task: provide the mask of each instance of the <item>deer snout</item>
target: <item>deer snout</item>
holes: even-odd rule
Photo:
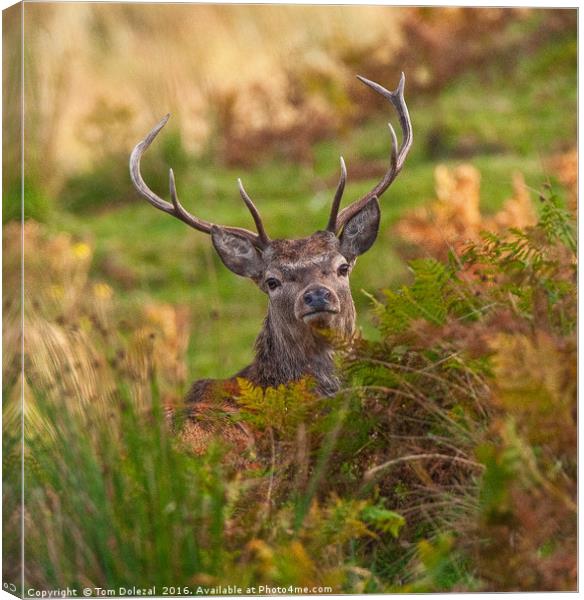
[[[319,287],[305,292],[303,295],[304,304],[310,309],[316,311],[325,310],[330,306],[331,291],[323,287]]]
[[[315,324],[318,320],[319,324],[323,319],[327,320],[340,311],[340,303],[338,297],[333,290],[321,285],[312,285],[305,289],[299,296],[296,305],[296,315],[306,323]]]

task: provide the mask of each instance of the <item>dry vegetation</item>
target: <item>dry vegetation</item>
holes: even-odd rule
[[[409,73],[408,88],[414,97],[422,92],[436,93],[461,73],[501,56],[511,70],[510,57],[528,49],[531,53],[572,20],[570,11],[551,13],[531,36],[509,34],[507,25],[527,19],[531,13],[524,9],[413,9],[408,11],[385,7],[340,7],[332,12],[326,7],[296,6],[140,6],[31,4],[26,6],[27,64],[27,142],[29,166],[36,165],[45,186],[58,191],[65,177],[86,169],[103,158],[103,153],[122,153],[166,111],[172,112],[186,151],[199,153],[211,144],[226,163],[251,164],[277,152],[296,159],[310,160],[312,143],[344,128],[381,105],[356,83],[355,72],[365,72],[372,79],[395,79],[401,70]]]
[[[523,177],[519,172],[515,174],[513,180],[514,195],[503,203],[503,207],[493,216],[482,216],[480,208],[480,172],[470,164],[462,164],[451,170],[441,164],[435,170],[436,199],[404,216],[396,225],[395,231],[408,245],[403,247],[403,252],[406,257],[414,257],[422,253],[427,253],[431,256],[447,259],[449,252],[460,252],[469,241],[476,241],[484,230],[500,233],[510,228],[524,228],[535,224],[537,216]]]

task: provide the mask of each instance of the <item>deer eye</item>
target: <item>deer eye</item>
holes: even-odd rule
[[[281,282],[277,279],[273,277],[266,279],[266,284],[269,289],[273,290],[277,288],[281,285]]]
[[[349,272],[350,267],[347,263],[340,265],[337,271],[338,275],[341,276],[347,276]]]

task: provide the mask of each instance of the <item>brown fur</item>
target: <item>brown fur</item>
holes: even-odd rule
[[[220,438],[225,444],[229,452],[229,461],[235,468],[250,467],[255,456],[255,437],[247,425],[236,421],[231,416],[238,410],[233,400],[239,395],[239,387],[236,377],[226,380],[214,380],[208,379],[196,381],[192,386],[187,397],[188,406],[185,421],[180,426],[180,438],[187,447],[196,454],[203,454],[208,448],[213,439]]]

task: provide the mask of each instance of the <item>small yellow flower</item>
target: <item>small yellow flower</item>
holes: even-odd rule
[[[50,296],[54,299],[62,299],[64,295],[64,288],[60,285],[52,284],[54,285],[49,286],[49,287],[48,291]]]
[[[79,318],[79,327],[84,331],[90,331],[92,328],[92,323],[90,319],[85,315],[81,315]]]
[[[86,243],[82,242],[78,242],[73,245],[72,249],[74,254],[78,259],[83,260],[89,257],[91,253],[91,247]]]
[[[111,287],[105,283],[95,283],[93,286],[93,292],[96,298],[106,300],[110,299],[113,295],[113,291]]]

